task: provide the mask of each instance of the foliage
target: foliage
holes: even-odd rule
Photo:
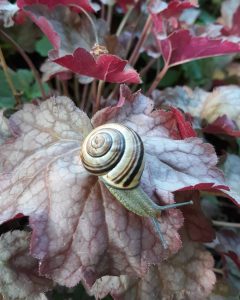
[[[180,299],[236,299],[240,294],[240,241],[239,237],[240,171],[240,86],[240,66],[239,62],[240,42],[240,1],[228,0],[197,1],[193,0],[149,1],[103,0],[99,1],[79,0],[66,1],[26,0],[9,1],[0,0],[0,225],[0,256],[1,264],[0,297],[7,299],[132,299],[137,300]],[[102,177],[91,174],[86,170],[81,153],[84,140],[94,128],[109,123],[119,123],[135,131],[144,148],[144,167],[139,186],[126,192],[122,201],[117,201],[120,192],[114,194]],[[151,218],[150,212],[144,216],[138,213],[143,207],[133,207],[135,191],[139,188],[154,206],[174,205]],[[182,202],[188,202],[189,205],[175,207]],[[126,165],[124,176],[131,172]],[[102,143],[101,137],[96,143]]]

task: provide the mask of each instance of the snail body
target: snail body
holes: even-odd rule
[[[192,203],[192,201],[175,204],[160,206],[150,199],[147,194],[143,191],[139,185],[144,167],[144,148],[142,140],[136,132],[130,128],[124,125],[115,123],[109,123],[95,128],[85,139],[83,143],[80,156],[83,165],[88,172],[99,177],[114,197],[128,210],[142,217],[149,217],[165,249],[167,246],[160,229],[160,225],[157,219],[163,210],[174,208]]]

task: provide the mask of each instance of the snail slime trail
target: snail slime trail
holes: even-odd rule
[[[142,217],[149,217],[154,228],[159,237],[164,248],[167,248],[167,244],[161,232],[160,225],[158,219],[161,215],[161,211],[194,203],[191,201],[161,206],[152,201],[139,185],[144,168],[144,145],[139,135],[132,129],[124,125],[115,123],[110,123],[95,128],[85,139],[83,143],[80,155],[84,168],[90,173],[99,177],[114,197],[128,210]]]

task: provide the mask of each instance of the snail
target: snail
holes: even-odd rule
[[[192,201],[184,202],[161,206],[152,201],[139,185],[144,168],[144,146],[142,141],[138,134],[132,129],[124,125],[115,123],[109,123],[95,128],[85,139],[83,143],[80,155],[84,168],[90,173],[99,177],[114,197],[128,210],[142,217],[149,217],[162,243],[164,248],[168,248],[166,242],[161,232],[159,223],[157,219],[163,210],[182,206],[192,204]]]

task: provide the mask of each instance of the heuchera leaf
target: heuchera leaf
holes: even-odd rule
[[[40,4],[48,6],[51,9],[58,5],[63,5],[68,6],[75,5],[89,12],[91,12],[94,10],[93,7],[89,1],[90,0],[17,0],[17,3],[18,7],[22,9],[23,8],[26,6],[30,6],[36,4]]]
[[[109,82],[120,83],[140,83],[141,81],[138,73],[128,65],[126,61],[115,55],[107,54],[103,54],[95,58],[90,52],[95,43],[95,39],[91,25],[85,16],[80,18],[77,14],[68,12],[67,16],[68,16],[66,24],[61,21],[67,17],[62,17],[66,15],[66,9],[62,7],[58,7],[53,11],[48,11],[42,6],[32,6],[25,11],[29,16],[40,28],[46,35],[56,50],[51,52],[49,55],[51,60],[75,73],[86,76],[95,78]],[[103,37],[106,33],[107,30],[105,24],[100,20],[96,25],[99,34],[99,42],[103,41]],[[71,19],[76,19],[74,24]],[[58,70],[55,74],[61,73]],[[75,25],[77,22],[78,26]]]
[[[228,153],[227,158],[223,166],[224,174],[225,172],[226,181],[233,191],[235,191],[236,194],[240,194],[240,157],[234,154],[229,154]]]
[[[1,265],[0,274],[0,292],[4,297],[4,299],[15,300],[13,299],[20,300],[20,299],[27,300],[37,300],[44,299],[42,293],[52,288],[52,283],[49,279],[39,276],[38,271],[38,260],[30,256],[29,253],[30,233],[22,231],[14,231],[1,235],[0,240],[0,261]]]
[[[169,66],[172,66],[188,62],[192,60],[203,58],[235,53],[240,51],[240,44],[228,41],[223,38],[213,39],[206,37],[197,36],[193,36],[189,30],[182,29],[174,32],[165,39],[162,40],[158,39],[157,41],[161,52],[165,61],[169,63]]]
[[[141,187],[155,202],[164,204],[174,203],[174,191],[196,189],[223,192],[228,189],[224,184],[222,174],[216,167],[217,159],[212,146],[195,137],[182,139],[174,112],[161,110],[153,111],[153,102],[139,93],[131,95],[130,90],[122,86],[120,103],[116,106],[101,110],[91,120],[66,97],[51,98],[38,106],[29,104],[10,117],[10,125],[16,137],[6,141],[0,148],[0,159],[3,169],[0,179],[1,200],[0,205],[0,223],[5,222],[20,213],[29,217],[29,222],[33,232],[31,243],[31,254],[41,260],[40,273],[48,276],[58,283],[67,286],[74,286],[82,279],[88,287],[92,285],[96,279],[106,275],[134,274],[136,276],[143,276],[150,264],[157,264],[179,250],[181,243],[177,230],[182,226],[183,218],[179,209],[166,210],[159,219],[168,248],[164,250],[149,220],[138,216],[126,210],[108,191],[102,183],[83,168],[79,155],[82,141],[92,129],[91,122],[94,127],[107,122],[116,122],[124,124],[136,130],[143,140],[146,156],[146,163],[141,182]]]
[[[127,60],[124,60],[115,55],[107,54],[103,54],[96,58],[86,50],[82,48],[77,48],[72,55],[66,55],[62,57],[52,60],[56,63],[60,64],[60,65],[69,69],[73,72],[79,74],[87,76],[92,77],[109,82],[118,83],[140,83],[141,81],[138,73],[131,67],[127,64]]]
[[[240,137],[240,131],[237,127],[236,124],[225,115],[224,115],[220,117],[219,117],[212,123],[203,128],[203,132],[213,134],[220,134],[237,137]]]
[[[210,253],[204,250],[200,244],[191,242],[185,238],[183,247],[178,253],[178,254],[164,262],[157,267],[155,266],[150,268],[146,275],[141,279],[128,276],[113,277],[107,276],[97,280],[90,292],[93,295],[98,299],[104,298],[107,294],[111,294],[114,300],[148,300],[171,299],[176,299],[180,300],[189,299],[194,299],[198,300],[207,299],[207,296],[210,294],[216,279],[213,270],[213,259]]]
[[[195,7],[188,1],[184,1],[182,2],[177,0],[171,2],[165,9],[156,14],[152,12],[151,14],[154,23],[153,30],[161,53],[166,63],[169,67],[187,62],[193,60],[209,57],[239,52],[240,51],[240,47],[239,43],[228,40],[226,36],[220,35],[214,38],[210,37],[207,32],[201,35],[196,35],[194,28],[184,29],[183,28],[177,17],[183,10],[190,7]]]
[[[117,0],[116,3],[122,8],[124,12],[127,12],[129,7],[129,6],[136,5],[138,1],[134,0]]]
[[[200,204],[200,195],[199,191],[186,191],[182,192],[176,192],[175,195],[176,202],[179,202],[193,200],[194,204],[190,206],[186,206],[181,209],[185,220],[184,225],[187,234],[191,241],[198,242],[206,243],[207,242],[211,242],[215,237],[215,232],[212,226],[211,222],[203,213]]]
[[[212,93],[208,93],[210,94],[206,97],[201,113],[201,118],[206,119],[210,123],[214,122],[218,118],[224,115],[226,115],[229,119],[234,121],[240,129],[240,103],[239,99],[240,95],[240,87],[233,85],[229,85],[227,86],[223,86],[215,88]]]
[[[54,10],[49,10],[47,6],[41,5],[34,5],[25,8],[25,12],[38,27],[42,30],[49,40],[55,49],[59,51],[61,55],[65,54],[69,54],[73,52],[76,48],[80,47],[86,49],[84,50],[90,51],[96,42],[94,33],[92,25],[86,16],[82,14],[80,15],[75,12],[70,10],[68,7],[60,6],[55,7]],[[96,28],[99,41],[100,45],[105,45],[104,41],[107,31],[107,25],[104,20],[100,19],[95,19],[94,15],[90,15],[94,23]]]

